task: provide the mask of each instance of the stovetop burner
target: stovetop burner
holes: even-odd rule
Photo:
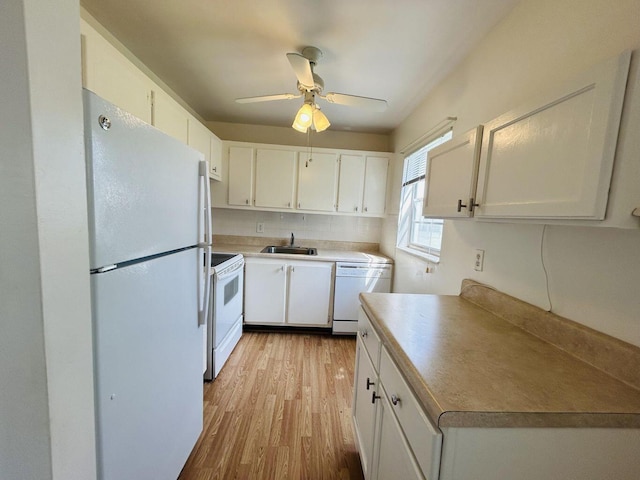
[[[222,263],[235,257],[238,254],[224,253],[218,253],[212,252],[211,257],[211,266],[214,267],[221,264]]]

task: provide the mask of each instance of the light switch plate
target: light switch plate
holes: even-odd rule
[[[260,222],[256,224],[256,232],[259,233],[264,233],[264,223]]]
[[[484,255],[484,250],[478,249],[475,250],[474,261],[474,270],[479,271],[483,271]]]

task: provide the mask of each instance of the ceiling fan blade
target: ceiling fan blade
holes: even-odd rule
[[[286,93],[282,94],[278,94],[261,96],[239,98],[235,99],[236,102],[241,104],[250,103],[254,103],[267,101],[282,100],[287,100],[294,99],[302,97],[302,94],[295,94]]]
[[[368,97],[364,97],[331,92],[326,94],[323,98],[329,102],[342,105],[358,107],[380,112],[385,111],[387,107],[387,101]]]
[[[300,84],[306,87],[313,88],[314,84],[314,80],[310,62],[307,58],[297,53],[286,53],[287,57],[296,76]]]

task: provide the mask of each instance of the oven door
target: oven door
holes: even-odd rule
[[[226,269],[223,272],[214,274],[213,287],[213,308],[212,325],[213,329],[212,342],[212,348],[218,347],[231,329],[242,316],[243,300],[243,273],[244,261],[239,261],[231,267]]]

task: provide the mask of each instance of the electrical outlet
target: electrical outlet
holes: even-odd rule
[[[483,271],[484,255],[484,250],[478,249],[475,250],[474,263],[474,270],[479,271]]]
[[[256,232],[259,233],[264,233],[264,223],[258,222],[256,225]]]

